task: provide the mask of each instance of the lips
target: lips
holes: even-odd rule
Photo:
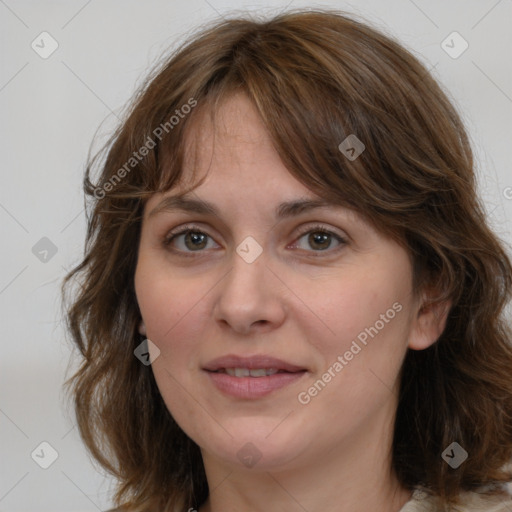
[[[297,382],[305,376],[307,372],[306,368],[266,355],[258,355],[247,357],[232,355],[227,355],[214,360],[205,365],[203,369],[210,380],[219,391],[232,398],[247,400],[260,399]]]
[[[230,373],[234,370],[265,370],[274,373],[293,373],[306,371],[306,368],[295,365],[277,358],[265,355],[245,356],[227,355],[215,359],[206,364],[203,369],[210,372],[226,373],[226,369]],[[256,372],[252,373],[256,376]]]

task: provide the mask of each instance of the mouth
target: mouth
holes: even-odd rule
[[[233,377],[239,378],[246,377],[251,377],[258,378],[271,376],[276,374],[287,373],[298,373],[306,370],[301,370],[293,372],[275,368],[260,368],[254,369],[239,367],[241,368],[221,368],[211,372],[216,373],[222,373],[227,374]]]
[[[293,373],[307,370],[306,368],[287,362],[277,358],[265,355],[244,356],[230,355],[226,355],[211,361],[202,368],[207,371],[225,373],[235,377],[262,377],[272,375],[278,373]]]
[[[306,374],[308,370],[299,366],[268,356],[261,356],[245,357],[230,355],[212,361],[203,368],[217,389],[226,394],[236,398],[251,399],[261,398],[298,380]]]

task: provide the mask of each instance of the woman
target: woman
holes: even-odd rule
[[[96,459],[119,480],[116,504],[124,511],[315,510],[405,512],[424,510],[512,510],[505,484],[512,479],[512,395],[510,330],[502,314],[511,292],[512,268],[502,245],[488,227],[476,194],[472,153],[463,124],[444,93],[422,65],[398,43],[362,23],[333,11],[290,12],[266,21],[243,19],[222,21],[196,35],[148,78],[125,120],[107,145],[99,179],[94,183],[90,173],[99,160],[91,160],[84,187],[92,202],[85,258],[65,279],[68,286],[77,277],[81,286],[67,312],[70,331],[83,356],[82,366],[70,381],[81,435]]]

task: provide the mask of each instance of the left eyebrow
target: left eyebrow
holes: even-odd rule
[[[211,216],[221,218],[220,210],[214,204],[204,200],[190,198],[183,195],[169,196],[165,198],[149,213],[148,218],[152,217],[162,212],[183,211]],[[274,216],[278,219],[282,219],[287,218],[320,208],[344,207],[343,205],[327,201],[321,199],[317,200],[305,198],[298,199],[281,203],[276,207]]]

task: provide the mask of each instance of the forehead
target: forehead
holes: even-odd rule
[[[160,212],[181,211],[221,218],[224,210],[233,212],[235,207],[256,210],[269,210],[275,221],[314,211],[337,209],[354,218],[359,216],[347,203],[314,192],[292,174],[283,163],[256,108],[245,94],[238,92],[224,98],[215,105],[204,103],[197,108],[185,133],[184,143],[185,147],[183,167],[179,182],[169,190],[153,195],[148,202],[146,212],[152,217]]]
[[[204,104],[198,107],[186,128],[183,143],[183,163],[179,182],[173,186],[173,193],[181,194],[193,188],[195,192],[204,191],[213,196],[239,192],[243,188],[255,191],[263,189],[268,191],[283,186],[295,196],[306,196],[312,199],[319,197],[296,178],[284,165],[256,109],[250,100],[243,93],[236,93],[222,100],[216,105]]]
[[[186,130],[184,140],[184,173],[203,170],[214,165],[217,161],[222,160],[224,166],[228,161],[233,165],[241,166],[253,160],[264,160],[266,164],[272,163],[274,167],[281,163],[267,130],[256,108],[245,94],[238,92],[220,100],[214,106],[206,103],[199,107]]]
[[[247,142],[262,142],[265,129],[264,124],[254,104],[245,93],[241,91],[237,91],[222,97],[216,98],[211,100],[205,99],[198,107],[194,113],[190,127],[189,136],[191,131],[196,135],[211,137],[214,131],[216,136],[238,137]]]

